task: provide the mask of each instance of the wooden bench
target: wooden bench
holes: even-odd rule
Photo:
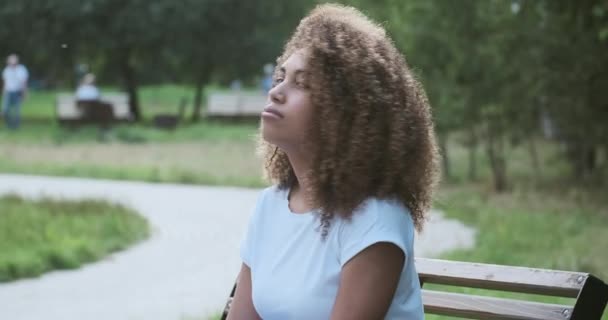
[[[73,94],[59,94],[57,97],[55,110],[56,118],[60,124],[74,124],[97,123],[97,119],[95,118],[88,117],[89,114],[96,114],[95,112],[87,114],[86,109],[78,106]],[[103,94],[100,102],[111,107],[112,122],[124,122],[131,121],[133,117],[130,110],[128,96],[122,93]]]
[[[154,115],[153,119],[153,123],[155,127],[162,129],[169,130],[174,130],[177,126],[183,120],[188,101],[184,96],[180,100],[178,110],[176,114],[166,113],[162,113]]]
[[[261,93],[229,92],[231,93],[213,93],[208,96],[206,117],[259,117],[267,102],[267,96]]]
[[[591,274],[579,272],[574,272],[462,262],[420,258],[416,258],[415,264],[423,290],[422,295],[425,313],[472,319],[483,319],[512,320],[519,319],[542,320],[600,320],[608,300],[608,285]],[[508,292],[526,293],[545,296],[573,298],[573,305],[566,305],[532,302],[525,298],[499,298],[470,294],[452,293],[435,289],[424,289],[426,284],[434,284],[461,287],[487,289]],[[226,319],[236,288],[236,283],[232,290],[221,319]]]

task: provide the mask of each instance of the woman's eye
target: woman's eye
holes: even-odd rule
[[[283,82],[283,78],[279,77],[278,77],[274,79],[273,83],[273,87],[277,85],[282,82]]]

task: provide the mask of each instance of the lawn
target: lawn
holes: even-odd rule
[[[256,156],[255,125],[235,125],[206,122],[184,127],[174,132],[159,131],[143,125],[125,126],[119,127],[112,131],[110,140],[102,143],[96,140],[97,133],[95,128],[84,128],[77,130],[64,129],[52,124],[31,124],[28,128],[16,132],[0,131],[0,172],[25,173],[46,175],[77,176],[97,178],[139,180],[153,182],[169,182],[214,185],[232,185],[252,187],[259,187],[263,185],[260,160]]]
[[[196,123],[184,123],[176,131],[165,131],[154,128],[146,122],[138,124],[120,125],[113,128],[103,142],[98,141],[98,131],[95,127],[69,128],[61,127],[52,120],[52,109],[55,93],[40,91],[32,91],[24,108],[25,122],[19,131],[10,131],[0,127],[0,172],[25,173],[49,175],[78,176],[97,178],[138,180],[153,182],[167,182],[258,187],[264,185],[260,172],[261,164],[256,155],[256,136],[258,124],[256,120],[237,123],[206,120]],[[162,110],[191,92],[190,88],[177,86],[142,87],[141,95],[144,114],[150,114],[150,110]],[[43,119],[47,121],[28,121],[27,119]],[[217,87],[207,91],[220,91]]]
[[[445,256],[451,259],[555,269],[584,271],[592,273],[608,281],[608,206],[600,200],[595,200],[585,197],[579,198],[575,195],[562,195],[548,194],[536,191],[516,192],[501,194],[487,193],[473,187],[445,188],[440,195],[441,200],[437,202],[437,207],[446,212],[449,217],[456,218],[478,229],[476,248],[472,250],[452,252]]]
[[[30,200],[8,195],[0,197],[0,283],[17,279],[36,276],[51,270],[77,268],[83,264],[99,260],[111,253],[128,247],[148,236],[148,225],[145,219],[127,207],[96,200],[69,201],[48,199]]]

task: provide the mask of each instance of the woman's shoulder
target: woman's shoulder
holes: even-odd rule
[[[264,212],[272,212],[276,209],[280,207],[286,198],[286,192],[288,191],[282,189],[275,185],[262,189],[259,193],[256,204],[254,215],[258,216],[258,217],[262,216]]]
[[[360,215],[373,217],[376,219],[384,218],[403,217],[410,217],[410,211],[404,204],[397,200],[392,198],[383,198],[371,197],[364,201],[358,209],[353,213],[353,217]]]
[[[363,202],[359,208],[354,212],[349,219],[342,219],[337,234],[337,238],[340,248],[340,263],[343,265],[358,253],[369,246],[379,242],[388,242],[397,245],[408,257],[411,253],[414,239],[414,227],[409,210],[399,202],[391,199],[384,199],[370,198]]]
[[[413,222],[410,211],[404,204],[394,199],[384,199],[372,197],[364,201],[352,214],[349,219],[343,219],[343,228],[370,228],[374,227],[394,229],[395,228],[402,229],[414,229]]]

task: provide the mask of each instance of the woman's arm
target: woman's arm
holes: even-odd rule
[[[384,319],[394,296],[405,260],[405,256],[402,250],[394,244],[386,242],[382,242],[371,245],[356,255],[342,267],[340,285],[331,316],[331,320]]]
[[[261,319],[254,307],[252,300],[251,287],[252,289],[251,280],[251,273],[250,268],[245,264],[243,264],[239,275],[236,291],[228,315],[227,320],[240,320]]]

